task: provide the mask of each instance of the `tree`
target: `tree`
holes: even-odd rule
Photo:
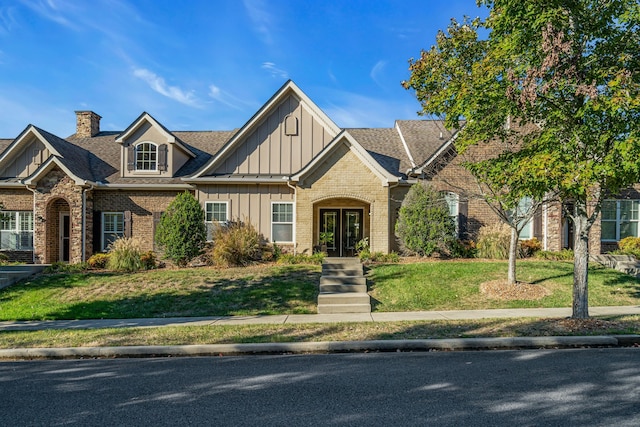
[[[574,207],[570,213],[575,233],[574,252],[573,318],[588,318],[588,247],[590,230],[599,215],[603,198],[637,182],[640,176],[638,129],[640,125],[640,4],[635,0],[547,0],[478,0],[490,10],[487,20],[452,21],[447,33],[439,31],[436,45],[411,62],[411,78],[404,85],[415,90],[424,113],[442,115],[449,127],[461,127],[461,119],[467,120],[457,139],[459,150],[494,140],[508,141],[512,137],[519,147],[510,154],[509,166],[500,173],[501,160],[488,163],[496,183],[503,179],[508,180],[513,193],[535,197],[553,190],[562,200],[572,202]],[[522,182],[509,177],[516,170]],[[518,125],[517,130],[504,124],[510,122]],[[487,34],[486,39],[480,40],[478,33]]]
[[[400,208],[398,220],[396,224],[396,233],[403,251],[417,254],[423,256],[428,256],[436,252],[446,252],[455,240],[455,225],[453,220],[450,216],[448,206],[443,196],[423,183],[417,183],[411,187]]]
[[[206,231],[204,221],[204,212],[198,202],[192,194],[186,191],[178,195],[169,205],[166,211],[162,214],[155,238],[156,242],[164,251],[164,256],[182,266],[186,265],[190,260],[200,254],[206,240]]]

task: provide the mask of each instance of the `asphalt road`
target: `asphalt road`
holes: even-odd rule
[[[162,426],[213,425],[217,426],[328,425],[337,426],[410,425],[465,426],[640,426],[640,348],[635,348],[557,350],[343,354],[138,359],[64,360],[0,362],[0,424],[4,426],[120,426],[125,425]]]

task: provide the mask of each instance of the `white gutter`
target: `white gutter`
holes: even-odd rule
[[[190,190],[195,188],[189,184],[104,184],[98,183],[98,189],[103,190],[110,190],[125,189],[132,190],[136,189],[147,190],[149,189],[154,190],[160,190],[164,189],[167,190],[186,189]]]

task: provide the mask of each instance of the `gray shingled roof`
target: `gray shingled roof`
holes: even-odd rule
[[[445,129],[443,122],[436,120],[398,120],[396,123],[399,128],[416,165],[419,166],[423,164],[435,154],[441,146],[449,140],[455,133]]]
[[[101,132],[93,137],[82,138],[72,135],[65,140],[34,126],[63,157],[62,162],[78,177],[90,181],[114,184],[174,184],[183,182],[181,178],[191,176],[207,164],[211,159],[230,139],[238,131],[177,131],[171,132],[178,140],[197,156],[190,160],[171,178],[124,178],[120,176],[121,145],[114,140],[123,132]],[[395,176],[404,176],[407,170],[412,168],[411,160],[396,128],[352,128],[346,129],[383,168]],[[396,122],[416,165],[421,165],[433,156],[437,151],[454,133],[445,130],[441,122],[422,120],[403,120]],[[0,152],[4,151],[14,141],[10,139],[0,139]]]
[[[355,128],[346,130],[353,136],[382,167],[395,176],[402,176],[411,166],[409,159],[396,130],[391,128]]]
[[[74,135],[68,138],[72,144],[87,151],[90,169],[93,173],[92,181],[114,184],[165,184],[182,183],[181,178],[191,175],[208,162],[212,155],[221,148],[236,131],[177,131],[172,133],[183,144],[196,154],[196,158],[189,161],[171,178],[126,178],[120,176],[121,146],[114,139],[123,132],[101,132],[94,137],[84,138],[78,138]]]

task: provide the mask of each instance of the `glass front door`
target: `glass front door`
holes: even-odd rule
[[[363,226],[362,222],[363,214],[363,209],[344,209],[337,208],[333,209],[320,209],[320,218],[318,242],[321,250],[326,252],[329,257],[347,257],[356,256],[355,246],[363,237]]]

